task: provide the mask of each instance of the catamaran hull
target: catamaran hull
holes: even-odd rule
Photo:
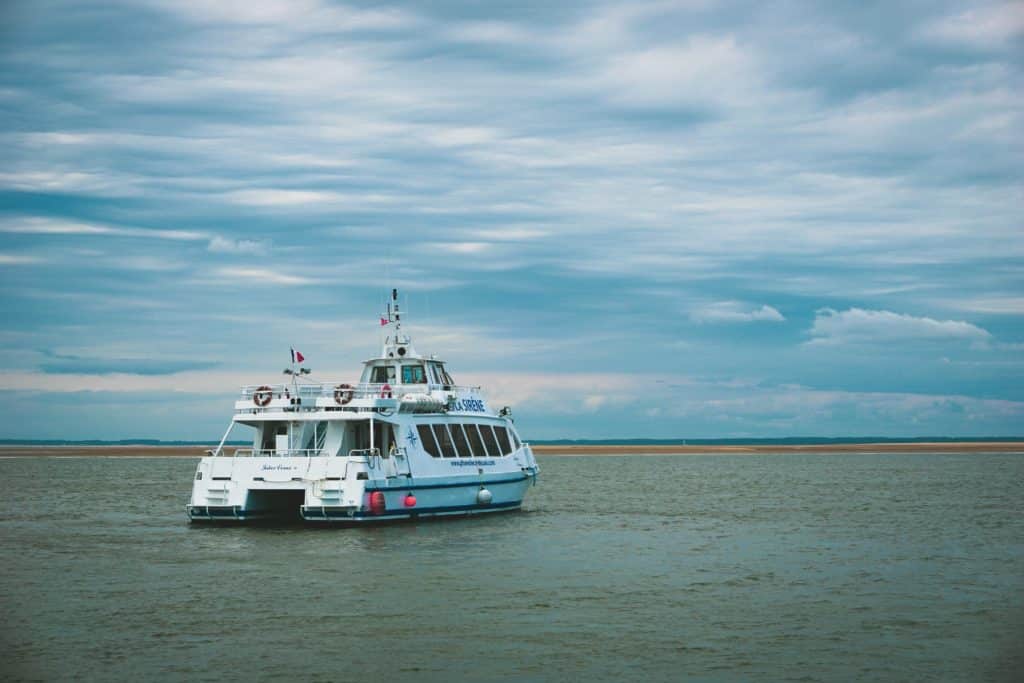
[[[537,474],[533,469],[440,477],[393,477],[376,479],[338,475],[352,472],[351,463],[347,468],[343,458],[286,459],[215,458],[203,460],[198,470],[205,475],[194,482],[192,500],[186,509],[191,522],[227,522],[232,523],[270,519],[303,520],[311,523],[360,525],[423,518],[496,513],[520,509],[528,488],[535,483]],[[218,469],[230,465],[230,473]]]

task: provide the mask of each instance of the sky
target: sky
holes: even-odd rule
[[[295,346],[320,382],[354,381],[361,362],[379,351],[378,317],[390,287],[399,287],[417,349],[444,358],[458,383],[482,385],[492,405],[511,405],[523,438],[722,438],[812,436],[1023,435],[1024,420],[1024,4],[973,2],[490,2],[338,3],[321,0],[5,1],[0,12],[0,439],[216,439],[226,429],[239,385],[278,381]]]

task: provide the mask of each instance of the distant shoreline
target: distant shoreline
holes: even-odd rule
[[[536,455],[565,456],[606,455],[611,456],[632,455],[641,456],[660,455],[810,453],[964,453],[990,452],[1024,453],[1024,441],[966,442],[934,442],[826,443],[800,444],[710,445],[616,444],[532,445]],[[119,445],[0,445],[0,457],[99,457],[122,456],[176,457],[200,457],[216,445]],[[224,451],[231,453],[237,446],[227,446]]]
[[[646,445],[641,444],[621,445],[537,445],[532,447],[536,454],[565,456],[584,455],[661,455],[788,453],[858,453],[879,452],[902,453],[928,452],[955,453],[978,452],[1015,452],[1024,453],[1024,442],[909,442],[785,444],[721,445]]]

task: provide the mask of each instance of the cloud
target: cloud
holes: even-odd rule
[[[415,15],[396,9],[371,9],[367,10],[315,0],[263,0],[257,4],[241,0],[201,0],[185,3],[163,0],[150,0],[153,4],[199,24],[212,25],[237,24],[245,27],[270,26],[276,30],[297,31],[308,33],[327,33],[363,30],[385,30],[406,27],[416,23]]]
[[[148,358],[101,358],[62,354],[49,351],[42,351],[47,360],[39,363],[39,370],[49,375],[111,375],[120,374],[150,376],[172,375],[188,371],[203,370],[215,367],[220,363],[203,361],[169,360],[159,360]]]
[[[919,317],[882,310],[866,310],[854,308],[841,312],[827,308],[818,310],[810,332],[812,344],[879,343],[885,342],[939,340],[986,342],[991,339],[991,334],[978,326],[962,321],[947,320],[941,321],[926,317]]]
[[[148,238],[177,241],[193,241],[204,240],[208,238],[205,233],[193,230],[183,230],[113,226],[39,217],[25,217],[0,220],[0,233],[39,235],[103,235]]]
[[[690,317],[694,322],[703,323],[726,323],[769,322],[781,322],[786,319],[777,309],[768,305],[763,305],[758,308],[736,301],[725,301],[705,304],[691,309]]]
[[[613,101],[632,106],[677,106],[710,107],[718,105],[742,105],[746,99],[761,89],[754,68],[756,60],[738,45],[734,36],[699,36],[689,37],[684,44],[650,47],[617,55],[611,58],[600,78]]]
[[[375,347],[375,332],[304,324],[363,318],[373,322],[381,293],[396,284],[415,301],[410,324],[427,323],[456,369],[558,371],[574,395],[549,405],[529,418],[552,429],[661,429],[625,404],[593,397],[636,396],[617,385],[588,386],[594,369],[622,369],[626,383],[648,371],[681,372],[697,357],[708,372],[766,374],[765,382],[801,382],[845,389],[1018,397],[1024,374],[977,361],[1008,361],[1022,335],[1020,181],[1024,174],[1018,131],[1024,127],[1017,5],[967,2],[872,14],[834,3],[778,5],[768,13],[729,3],[648,1],[507,6],[486,16],[461,3],[352,5],[324,0],[217,2],[52,0],[11,13],[0,58],[0,105],[13,123],[0,132],[5,163],[0,179],[0,269],[0,358],[19,368],[35,362],[37,348],[63,348],[73,338],[81,358],[219,358],[251,368],[298,332],[323,344],[315,357],[361,358]],[[822,346],[884,336],[856,323],[852,305],[869,312],[930,312],[948,367],[865,343],[850,361],[809,368],[796,328],[818,326],[807,338]],[[784,417],[743,417],[737,408],[735,427],[700,416],[723,430],[782,428]],[[733,398],[700,384],[693,400]],[[972,322],[1008,345],[989,340],[956,321]],[[916,325],[894,320],[888,331]],[[183,374],[148,378],[177,382]]]
[[[43,262],[39,257],[21,254],[0,253],[0,265],[24,265],[35,264]]]
[[[267,242],[259,240],[243,239],[232,239],[219,236],[214,236],[209,243],[208,248],[209,252],[248,255],[259,254],[266,253],[268,246]]]
[[[435,245],[437,249],[457,254],[478,254],[487,250],[491,245],[485,242],[453,242],[451,243],[443,243]]]
[[[293,286],[314,284],[315,280],[301,276],[293,275],[283,271],[269,268],[241,267],[225,267],[217,269],[215,273],[219,278],[221,283],[249,284]]]
[[[1024,6],[1019,2],[1004,2],[969,9],[958,14],[944,16],[926,23],[920,34],[926,38],[955,43],[964,43],[987,49],[1015,38],[1024,35]]]
[[[998,315],[1024,315],[1024,297],[1008,296],[983,296],[975,298],[944,300],[935,303],[960,310],[968,311],[976,313]]]

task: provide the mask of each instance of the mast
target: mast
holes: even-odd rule
[[[383,342],[382,357],[401,357],[414,354],[411,345],[411,338],[406,334],[402,334],[402,315],[398,298],[398,288],[392,288],[390,299],[387,303],[385,313],[381,318],[381,325],[390,329],[385,331]]]

